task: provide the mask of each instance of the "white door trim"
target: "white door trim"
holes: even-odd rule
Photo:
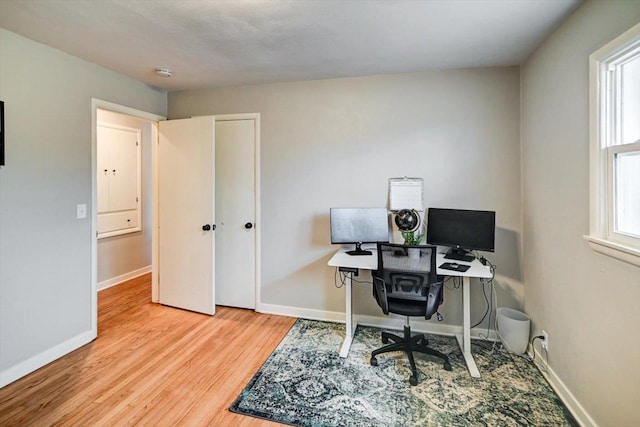
[[[152,301],[157,301],[157,283],[153,284],[153,282],[157,282],[157,230],[155,225],[157,216],[157,170],[156,166],[157,150],[157,121],[166,120],[166,117],[143,111],[95,98],[91,98],[91,232],[91,299],[90,303],[91,319],[91,327],[90,332],[92,339],[96,339],[98,330],[97,319],[97,297],[98,293],[97,278],[97,190],[97,109],[107,110],[147,120],[154,122],[151,140],[155,142],[151,146],[152,168],[153,204],[151,218],[152,236]]]
[[[261,185],[261,169],[260,158],[261,132],[260,113],[242,113],[238,114],[215,115],[215,121],[248,120],[253,120],[255,125],[254,154],[255,157],[254,162],[254,207],[255,229],[255,312],[262,312],[261,301],[261,258],[260,254],[261,242],[261,231],[262,227],[261,218],[261,197],[260,193]]]

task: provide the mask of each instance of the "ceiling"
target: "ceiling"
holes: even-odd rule
[[[197,0],[0,0],[0,27],[168,91],[200,88],[410,72],[438,69],[518,65],[580,4],[581,0]],[[169,78],[158,77],[153,70],[162,67],[170,68],[174,74]]]

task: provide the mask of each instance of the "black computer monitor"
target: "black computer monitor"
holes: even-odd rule
[[[362,250],[361,245],[364,243],[389,242],[389,225],[388,212],[386,208],[330,208],[331,244],[356,244],[355,250],[346,252],[350,255],[372,255],[371,251]]]
[[[427,232],[426,241],[430,244],[452,247],[444,258],[466,261],[471,261],[475,258],[467,252],[476,250],[493,252],[495,243],[495,211],[464,210],[456,209],[429,208],[427,219]]]

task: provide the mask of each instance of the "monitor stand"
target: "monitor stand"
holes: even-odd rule
[[[471,255],[469,251],[459,247],[451,248],[447,253],[444,258],[451,259],[459,261],[470,262],[474,260],[475,256]]]
[[[345,252],[349,255],[354,256],[361,256],[372,255],[372,252],[368,250],[363,250],[361,247],[362,243],[356,243],[356,247],[355,250]]]

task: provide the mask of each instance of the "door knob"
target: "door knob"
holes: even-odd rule
[[[202,226],[202,229],[203,231],[207,231],[211,230],[211,226],[208,224],[206,224]]]
[[[254,225],[250,222],[248,222],[244,225],[245,229],[251,229],[253,226]]]

